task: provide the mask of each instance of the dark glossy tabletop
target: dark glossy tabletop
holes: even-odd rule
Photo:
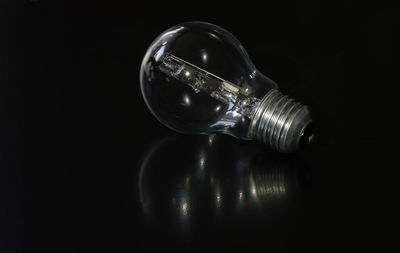
[[[224,250],[245,248],[266,251],[316,250],[320,252],[365,249],[373,246],[384,247],[391,241],[386,235],[391,203],[396,202],[389,195],[396,184],[389,183],[395,164],[390,159],[395,157],[396,125],[390,121],[398,115],[395,87],[399,79],[395,56],[399,42],[395,35],[399,28],[398,11],[392,8],[375,5],[359,5],[351,1],[346,5],[321,6],[317,3],[273,4],[267,3],[265,9],[250,5],[233,7],[229,13],[224,6],[194,8],[178,6],[139,7],[132,3],[122,3],[91,1],[73,4],[68,1],[4,1],[0,2],[0,99],[1,126],[0,211],[0,252],[95,252],[101,250],[112,252],[142,252],[146,250],[187,249]],[[171,26],[186,20],[202,20],[217,24],[229,30],[242,42],[258,69],[276,81],[283,91],[311,106],[316,123],[315,143],[294,154],[279,154],[254,141],[240,141],[224,135],[193,136],[174,133],[157,121],[148,110],[140,94],[138,74],[141,60],[149,44],[161,32]]]

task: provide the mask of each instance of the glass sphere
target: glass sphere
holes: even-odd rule
[[[229,32],[218,26],[203,22],[187,22],[175,26],[167,30],[157,37],[147,50],[141,66],[140,77],[142,94],[147,105],[156,118],[169,128],[182,133],[199,134],[217,132],[228,134],[241,139],[250,139],[248,131],[252,113],[266,93],[277,86],[274,82],[257,71],[240,42]]]

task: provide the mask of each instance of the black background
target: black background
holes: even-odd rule
[[[181,247],[219,249],[257,248],[261,250],[335,250],[387,247],[392,239],[388,233],[394,225],[389,215],[397,198],[388,197],[397,184],[391,180],[398,166],[390,160],[396,155],[398,103],[399,66],[398,57],[399,9],[382,4],[350,1],[329,4],[318,1],[273,3],[278,1],[253,2],[247,1],[220,5],[204,2],[168,3],[137,3],[133,1],[33,1],[0,0],[0,122],[1,131],[0,204],[0,252],[92,252],[104,249],[115,252],[127,252]],[[259,70],[276,81],[282,91],[311,106],[316,122],[316,142],[295,155],[280,155],[269,151],[260,144],[235,140],[227,136],[216,136],[217,147],[207,151],[204,144],[208,137],[182,136],[165,128],[148,111],[141,97],[139,86],[139,71],[141,60],[148,46],[159,33],[179,22],[201,20],[217,24],[232,32],[242,43]],[[247,174],[248,162],[262,156],[261,166],[267,173],[275,167],[289,178],[300,176],[301,187],[295,188],[287,197],[257,206],[246,204],[243,212],[233,212],[236,199],[232,196],[239,184],[235,181]],[[178,185],[198,162],[197,155],[204,151],[207,157],[206,174],[214,174],[224,194],[221,210],[213,206],[215,188],[192,177],[194,185],[190,191],[190,217],[182,219],[167,202],[171,197],[186,191]],[[155,203],[148,214],[144,209],[141,200],[142,189]],[[139,183],[141,170],[147,170],[145,191]],[[240,173],[230,168],[243,168]]]

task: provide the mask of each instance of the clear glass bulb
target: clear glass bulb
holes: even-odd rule
[[[165,125],[178,132],[192,134],[224,133],[244,140],[257,139],[282,152],[292,152],[298,149],[302,144],[310,142],[312,135],[310,128],[311,119],[308,108],[281,94],[277,89],[276,83],[258,71],[253,64],[240,42],[230,33],[222,28],[215,25],[203,22],[187,22],[175,26],[165,31],[154,40],[147,51],[142,62],[140,74],[141,89],[146,104],[155,117]]]

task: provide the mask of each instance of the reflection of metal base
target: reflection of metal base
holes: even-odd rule
[[[283,94],[274,88],[266,94],[255,111],[252,118],[249,131],[249,136],[260,141],[281,152],[289,153],[297,150],[302,145],[311,142],[313,134],[310,132],[311,120],[309,109],[305,106],[301,105]]]
[[[293,197],[293,200],[296,195],[304,190],[304,185],[308,182],[306,165],[301,161],[297,159],[290,159],[285,155],[277,155],[269,157],[265,154],[259,154],[253,158],[250,166],[249,179],[251,191],[252,195],[256,196],[258,201],[262,203],[270,203],[274,200],[284,202],[283,198],[288,198]]]

